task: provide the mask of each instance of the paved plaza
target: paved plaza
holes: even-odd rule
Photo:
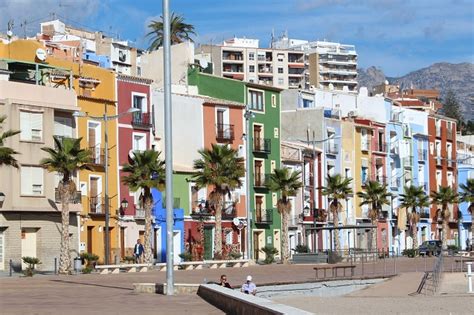
[[[222,312],[195,295],[166,296],[154,294],[135,294],[132,289],[135,282],[165,282],[166,272],[151,271],[144,273],[127,273],[103,275],[96,274],[63,276],[45,275],[38,275],[32,278],[18,277],[4,277],[0,279],[0,314],[129,314],[133,313],[146,314],[222,314]],[[395,267],[392,260],[370,264],[364,264],[364,274],[370,277],[389,273],[395,268],[400,275],[347,296],[334,298],[296,297],[290,299],[280,298],[279,302],[320,314],[356,314],[360,313],[379,314],[381,309],[386,313],[394,313],[417,314],[421,313],[440,314],[472,314],[474,307],[474,297],[451,292],[442,296],[432,297],[408,296],[418,288],[425,266],[429,269],[435,259],[417,260],[401,258],[397,259]],[[266,266],[257,265],[244,268],[209,269],[187,271],[181,270],[175,272],[176,283],[202,283],[206,281],[217,281],[224,272],[233,286],[238,287],[248,274],[252,275],[257,285],[310,282],[315,281],[313,265],[283,265],[275,264]],[[363,267],[359,264],[355,270],[356,275],[361,275]],[[446,264],[450,263],[448,258]]]

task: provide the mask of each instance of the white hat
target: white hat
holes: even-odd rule
[[[246,280],[248,281],[252,281],[252,276],[248,275],[250,276],[247,276]]]

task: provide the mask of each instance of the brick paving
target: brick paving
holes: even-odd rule
[[[197,295],[166,296],[158,295],[136,294],[132,292],[133,283],[140,282],[166,282],[166,272],[150,271],[146,273],[127,273],[103,275],[96,274],[63,276],[45,275],[38,275],[32,278],[6,277],[0,279],[0,314],[128,314],[137,310],[141,314],[222,314],[222,312],[202,300]],[[314,265],[286,265],[275,264],[265,266],[257,265],[244,268],[208,269],[186,271],[175,271],[175,282],[180,283],[202,283],[206,281],[217,281],[224,272],[233,286],[238,288],[248,274],[252,275],[257,285],[286,283],[310,282],[315,281]],[[355,270],[355,275],[361,275],[363,270],[365,276],[389,275],[398,272],[405,273],[417,270],[422,272],[425,267],[429,269],[435,258],[421,259],[417,260],[404,258],[399,258],[372,263],[358,264]],[[393,294],[401,290],[400,295],[411,293],[413,286],[421,281],[421,273],[405,278],[411,280],[411,285],[406,286],[390,285],[383,290],[387,294]]]

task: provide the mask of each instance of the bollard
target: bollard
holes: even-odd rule
[[[10,259],[9,262],[9,276],[12,277],[13,265],[12,259]]]
[[[466,262],[467,268],[468,287],[468,293],[474,293],[472,287],[472,275],[473,277],[471,266],[472,268],[472,262]]]
[[[362,254],[361,259],[362,257],[361,261],[362,259],[362,278],[364,275],[364,260],[363,255],[365,254]]]
[[[57,274],[57,259],[55,256],[54,261],[54,274]]]
[[[425,253],[424,258],[424,272],[428,271],[427,270],[427,256]]]

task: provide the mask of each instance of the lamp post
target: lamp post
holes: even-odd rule
[[[251,151],[250,141],[251,137],[250,132],[250,120],[256,116],[248,107],[245,110],[244,116],[246,124],[246,132],[245,136],[246,146],[246,159],[245,166],[246,170],[245,174],[246,190],[246,200],[247,230],[246,241],[247,245],[246,250],[247,248],[247,259],[251,260],[251,222],[252,216],[251,218],[251,213],[250,206],[251,208],[250,195],[250,184],[249,182],[250,178],[249,174],[250,170],[250,149]]]
[[[131,108],[125,112],[115,115],[107,116],[107,104],[105,104],[105,110],[103,116],[92,116],[87,113],[83,112],[76,111],[73,113],[73,117],[86,117],[96,121],[104,121],[104,137],[105,153],[104,162],[105,184],[105,236],[104,240],[105,244],[105,249],[104,262],[107,266],[109,263],[110,246],[109,223],[109,193],[108,191],[109,187],[108,182],[109,178],[108,169],[108,136],[107,121],[115,120],[127,114],[128,114],[140,111],[140,109],[136,108]]]
[[[127,199],[124,198],[121,202],[121,211],[120,215],[123,215],[125,211],[125,209],[127,209],[129,204],[127,200]]]

